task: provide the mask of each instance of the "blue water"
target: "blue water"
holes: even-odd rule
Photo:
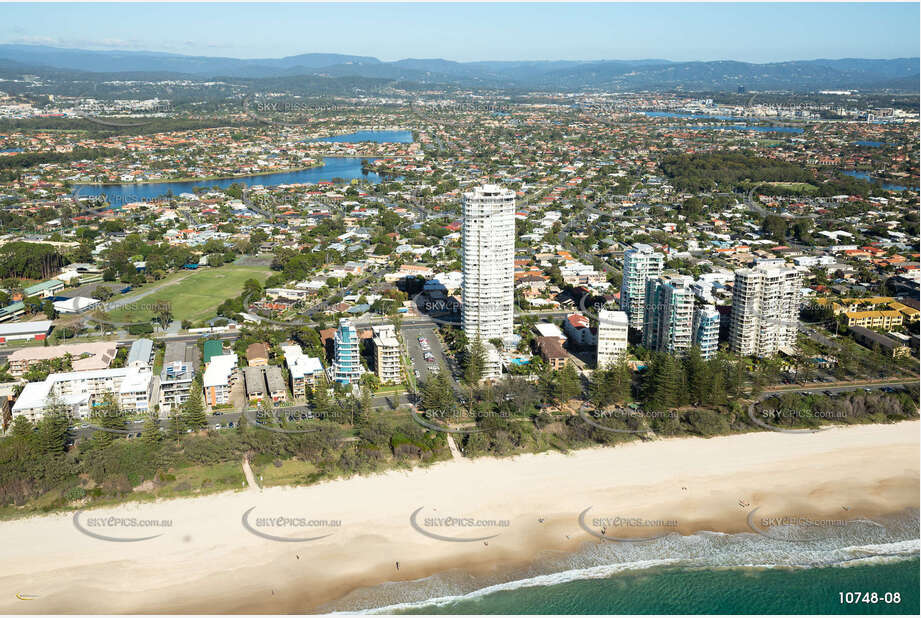
[[[722,130],[745,131],[770,132],[800,134],[804,132],[803,128],[783,126],[744,125],[732,125],[730,126],[711,126],[689,127],[682,127],[691,130]]]
[[[674,118],[705,119],[727,120],[728,121],[742,120],[742,118],[727,116],[703,114],[680,113],[674,112],[644,111],[640,111],[638,112],[649,117]]]
[[[0,153],[19,153],[24,151],[20,148],[10,148],[6,149],[0,149]]]
[[[881,147],[887,145],[887,144],[883,142],[873,141],[855,141],[854,144],[856,145],[868,147]]]
[[[915,559],[890,564],[804,569],[773,569],[751,568],[713,569],[653,568],[599,579],[577,580],[551,585],[499,591],[476,597],[439,604],[408,608],[400,612],[406,614],[750,614],[894,614],[918,615],[919,607],[919,561]],[[839,593],[847,591],[878,592],[877,603],[842,603]],[[900,594],[898,604],[893,595],[885,602],[885,592]]]
[[[457,570],[415,580],[359,589],[321,610],[397,614],[779,614],[917,614],[919,610],[919,564],[918,509],[910,509],[899,514],[870,521],[856,518],[844,527],[826,528],[832,534],[816,536],[814,526],[777,526],[766,534],[745,533],[727,534],[703,532],[686,536],[675,534],[636,543],[589,541],[575,554],[544,552],[532,565],[519,569],[499,569],[479,577]],[[839,592],[876,592],[879,596],[877,603],[842,604]],[[886,593],[899,593],[899,603],[885,601]],[[574,521],[570,534],[579,530]]]
[[[192,192],[195,187],[209,188],[214,187],[227,188],[236,182],[249,186],[259,185],[266,186],[274,186],[286,184],[313,183],[341,178],[347,182],[354,179],[360,179],[378,184],[382,179],[375,173],[362,174],[362,158],[346,157],[326,157],[322,166],[303,170],[215,180],[153,183],[138,183],[114,185],[75,185],[75,195],[79,197],[106,195],[109,204],[120,205],[140,201],[151,200],[166,195],[170,190],[174,196],[184,192]]]
[[[316,139],[311,141],[326,142],[334,142],[357,143],[363,142],[384,143],[413,143],[412,131],[361,131],[352,133]]]
[[[862,179],[871,182],[880,182],[883,189],[897,191],[906,191],[908,188],[904,186],[885,183],[871,177],[868,173],[855,170],[842,170],[842,173],[849,176]]]

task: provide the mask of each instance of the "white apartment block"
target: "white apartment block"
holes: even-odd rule
[[[755,268],[736,270],[730,326],[730,348],[734,353],[745,356],[768,357],[782,350],[791,351],[795,348],[801,295],[802,273],[792,268],[756,264]]]
[[[50,406],[61,404],[72,415],[79,418],[87,418],[91,416],[93,408],[101,404],[105,396],[110,393],[114,395],[122,411],[131,414],[148,412],[150,408],[152,377],[150,371],[140,371],[136,368],[120,368],[50,374],[43,382],[33,382],[26,385],[13,407],[13,415],[23,415],[33,421],[40,420]]]
[[[664,255],[655,251],[650,245],[638,243],[625,252],[623,258],[623,271],[620,302],[621,308],[628,314],[630,327],[642,331],[645,313],[646,291],[646,284],[649,279],[660,276],[664,266]]]
[[[238,358],[235,353],[231,353],[212,357],[203,375],[203,385],[206,403],[211,406],[228,404],[231,390],[240,376],[237,368]]]
[[[694,344],[700,348],[701,357],[708,360],[714,357],[718,351],[720,320],[720,314],[713,305],[705,305],[696,307],[694,314]]]
[[[306,387],[315,385],[325,372],[320,359],[306,355],[298,345],[285,345],[280,347],[283,353],[288,371],[291,390],[295,398],[306,397]]]
[[[602,369],[614,364],[626,354],[628,343],[628,328],[629,324],[626,312],[620,311],[600,310],[599,315],[599,324],[597,334],[598,341],[597,348],[597,368]]]
[[[505,339],[513,335],[514,295],[515,192],[493,185],[483,185],[463,194],[462,262],[463,296],[462,315],[463,329],[468,341],[474,341],[478,336],[484,343],[493,338]]]
[[[377,376],[383,384],[399,384],[402,380],[402,365],[400,344],[397,338],[395,327],[389,324],[372,326],[373,337],[372,342],[374,353],[374,369]]]
[[[650,350],[672,353],[682,353],[690,349],[693,343],[694,293],[692,289],[693,278],[686,276],[661,276],[647,281],[643,338],[643,346]]]

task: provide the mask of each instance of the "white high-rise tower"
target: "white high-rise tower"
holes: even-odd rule
[[[646,299],[646,289],[647,281],[662,274],[664,263],[664,254],[654,251],[652,246],[646,244],[638,243],[631,248],[624,252],[620,303],[621,309],[627,313],[630,327],[639,330],[643,330]]]
[[[462,287],[463,294],[462,315],[463,329],[468,341],[473,342],[478,337],[485,343],[494,338],[504,339],[513,335],[515,222],[515,192],[495,185],[483,185],[463,194],[462,263],[463,276]]]
[[[796,345],[802,278],[802,274],[794,268],[779,267],[768,264],[757,264],[754,268],[737,270],[735,276],[730,327],[730,348],[732,352],[745,356],[768,357],[781,350],[792,352]]]

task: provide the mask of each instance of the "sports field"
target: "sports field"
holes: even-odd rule
[[[215,269],[207,268],[195,271],[179,272],[138,291],[125,298],[112,298],[113,301],[126,304],[107,313],[110,320],[127,323],[149,321],[155,317],[154,306],[161,301],[170,303],[173,319],[197,321],[214,317],[216,308],[226,299],[239,296],[247,279],[254,278],[262,284],[271,272],[266,267],[251,266],[226,265]]]

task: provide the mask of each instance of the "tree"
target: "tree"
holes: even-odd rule
[[[571,362],[567,362],[562,369],[557,372],[556,389],[557,396],[560,402],[564,403],[576,396],[581,392],[581,383],[580,378],[574,366]]]
[[[479,383],[482,379],[485,371],[486,359],[486,349],[481,339],[478,336],[470,345],[465,356],[464,381],[468,384],[473,385]]]
[[[101,428],[93,433],[92,442],[94,447],[102,448],[107,446],[125,430],[125,416],[116,399],[114,393],[105,393],[101,404],[93,409],[91,416]]]
[[[38,424],[35,443],[40,453],[47,455],[56,455],[63,454],[66,450],[70,420],[69,416],[62,407],[52,405]],[[16,429],[14,422],[14,435]]]
[[[693,346],[688,352],[684,359],[684,367],[686,379],[688,398],[692,403],[699,404],[705,400],[707,376],[708,372],[706,363],[701,356],[699,346]]]
[[[155,414],[151,413],[146,418],[142,428],[142,436],[143,444],[152,450],[158,446],[161,439],[158,420]]]
[[[24,449],[30,448],[34,440],[35,435],[32,423],[24,416],[21,415],[14,417],[10,431],[10,439],[18,444]]]
[[[329,403],[328,388],[321,378],[320,382],[313,387],[312,392],[312,401],[314,409],[319,417],[324,417],[329,411]]]
[[[47,319],[52,320],[56,319],[58,317],[58,313],[54,306],[53,302],[51,300],[47,300],[42,303],[42,311],[45,315]]]
[[[770,214],[765,217],[762,224],[762,230],[771,236],[776,242],[782,242],[785,240],[787,228],[787,223],[783,218],[777,215]]]
[[[183,423],[181,414],[181,410],[174,408],[169,416],[167,430],[167,434],[169,438],[178,442],[180,439],[185,429]]]
[[[454,410],[456,403],[456,399],[450,382],[443,372],[440,371],[425,382],[422,391],[422,403],[424,408],[429,411],[433,411],[437,413],[446,414]]]
[[[681,405],[683,397],[683,373],[676,358],[670,354],[658,352],[654,354],[648,370],[647,383],[647,402],[652,410],[666,410]]]
[[[155,305],[154,311],[162,330],[166,330],[172,320],[171,303],[164,301],[158,301]]]
[[[194,430],[200,430],[207,427],[207,420],[204,405],[201,384],[197,378],[192,385],[191,392],[188,400],[183,404],[182,417],[184,423],[186,427]]]
[[[367,386],[361,387],[360,402],[360,414],[359,421],[367,420],[373,408],[372,395],[372,390]]]
[[[552,370],[549,366],[545,366],[538,376],[538,392],[542,403],[548,404],[554,401],[557,392],[556,385],[556,372]]]
[[[114,294],[107,286],[99,285],[93,290],[92,297],[104,302],[110,299]]]

